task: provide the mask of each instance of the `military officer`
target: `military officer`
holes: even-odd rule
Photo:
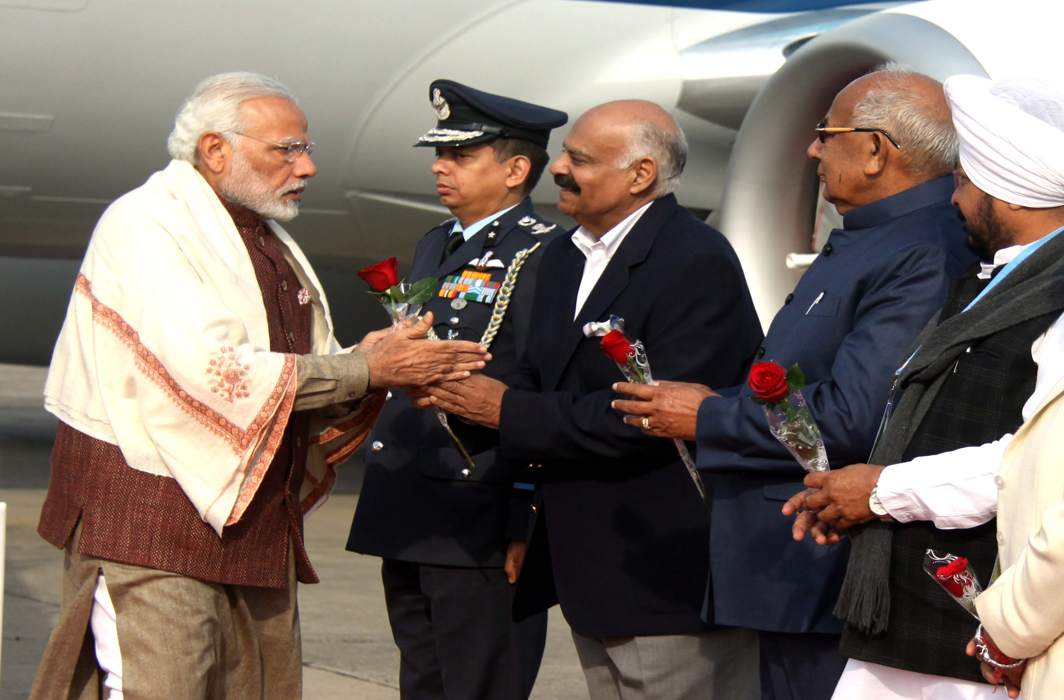
[[[518,483],[509,463],[495,455],[495,432],[459,425],[457,433],[439,413],[415,408],[408,396],[396,394],[387,404],[370,441],[366,475],[347,546],[348,550],[383,557],[382,576],[392,633],[401,653],[400,684],[402,698],[499,699],[526,698],[531,690],[542,654],[546,631],[545,612],[518,623],[512,619],[512,581],[517,575],[513,562],[504,571],[508,542],[526,537],[531,506],[531,487]],[[430,98],[439,122],[413,145],[435,149],[434,173],[438,198],[455,216],[429,231],[417,245],[409,279],[437,278],[437,294],[425,307],[438,321],[433,331],[442,339],[470,339],[488,346],[494,358],[485,372],[500,377],[513,369],[533,326],[530,309],[538,262],[547,243],[563,229],[536,214],[529,196],[549,159],[546,148],[551,130],[567,122],[566,113],[477,90],[446,79],[431,83]]]

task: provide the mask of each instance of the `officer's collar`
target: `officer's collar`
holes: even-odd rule
[[[850,231],[877,226],[925,207],[948,203],[954,187],[952,176],[944,176],[921,184],[877,201],[850,211],[843,216],[843,230]]]

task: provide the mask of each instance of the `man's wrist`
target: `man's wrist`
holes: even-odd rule
[[[981,623],[974,638],[978,660],[998,669],[1007,670],[1015,668],[1022,664],[1024,660],[1011,657],[1001,651],[986,632]]]

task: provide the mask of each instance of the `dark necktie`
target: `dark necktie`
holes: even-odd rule
[[[450,234],[449,240],[446,243],[442,257],[441,262],[445,260],[459,248],[465,240],[461,231],[455,231]]]

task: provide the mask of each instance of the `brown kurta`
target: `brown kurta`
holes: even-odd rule
[[[52,476],[37,532],[56,547],[66,547],[79,521],[82,527],[77,549],[83,555],[172,572],[217,583],[285,589],[290,536],[299,582],[318,582],[305,550],[298,496],[304,473],[309,428],[303,413],[292,413],[281,444],[249,508],[237,524],[224,528],[221,539],[200,516],[174,479],[145,473],[129,467],[117,446],[92,438],[60,422],[52,455]],[[311,308],[300,291],[302,285],[284,256],[284,245],[255,214],[242,207],[226,204],[247,248],[263,298],[268,323],[271,352],[309,354],[311,342]]]

